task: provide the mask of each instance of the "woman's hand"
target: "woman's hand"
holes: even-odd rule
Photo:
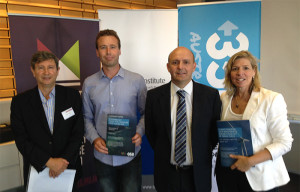
[[[231,164],[231,168],[232,170],[236,169],[242,172],[246,172],[247,171],[253,166],[251,162],[249,157],[237,155],[232,155],[231,153],[230,157],[237,160],[232,166]]]
[[[255,165],[265,161],[272,160],[272,157],[269,151],[265,148],[264,150],[258,152],[252,156],[248,157],[247,156],[233,155],[231,153],[230,157],[237,160],[231,167],[232,170],[236,169],[242,172],[245,172],[249,170],[252,166],[256,166]]]

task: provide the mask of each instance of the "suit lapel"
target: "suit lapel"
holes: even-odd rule
[[[58,126],[60,122],[60,116],[62,111],[62,107],[64,103],[64,97],[59,86],[56,86],[55,93],[55,106],[54,119],[53,130],[53,134],[54,134],[56,129]]]
[[[42,128],[51,135],[50,129],[48,124],[44,109],[42,104],[38,89],[38,87],[35,87],[32,92],[32,95],[30,103],[33,110],[33,111],[38,118],[41,122]]]
[[[161,110],[163,117],[162,119],[164,123],[164,126],[166,129],[169,140],[171,143],[171,113],[170,98],[171,100],[170,88],[171,82],[169,82],[164,88],[162,92],[162,94],[159,100],[160,103],[158,104],[161,106],[162,110]]]
[[[231,101],[233,96],[228,96],[225,91],[221,96],[222,104],[222,112],[221,119],[225,119],[226,114],[227,115],[229,108],[230,101]]]
[[[193,81],[193,95],[192,112],[192,126],[191,124],[192,135],[194,135],[193,132],[193,130],[195,130],[196,123],[194,122],[199,121],[199,117],[202,117],[202,112],[204,109],[200,106],[205,106],[201,103],[207,101],[201,97],[206,94],[205,93],[201,93],[200,87]],[[196,116],[197,114],[197,118]]]
[[[256,92],[252,91],[251,95],[245,110],[243,115],[243,119],[248,119],[250,120],[252,116],[252,115],[256,109],[258,105],[259,101],[259,98],[260,92]]]

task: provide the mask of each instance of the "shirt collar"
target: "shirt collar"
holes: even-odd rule
[[[183,90],[188,94],[191,96],[192,95],[193,87],[193,82],[192,80],[183,88],[182,89],[177,86],[172,82],[171,83],[171,95],[174,96],[178,90]]]
[[[39,93],[42,103],[46,103],[47,101],[47,100],[44,96],[40,89],[38,88]],[[55,97],[55,86],[50,93],[50,95],[49,93],[50,99]]]
[[[114,77],[115,77],[119,76],[124,78],[124,73],[125,75],[124,70],[120,64],[120,68],[118,72]],[[102,68],[101,67],[100,74],[100,79],[104,77],[107,77],[104,73]]]

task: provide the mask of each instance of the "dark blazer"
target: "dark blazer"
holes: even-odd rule
[[[39,172],[43,170],[50,157],[58,157],[65,158],[69,163],[68,169],[69,168],[78,170],[80,168],[79,149],[80,148],[83,136],[84,128],[82,112],[82,102],[78,91],[73,89],[56,85],[55,96],[55,112],[54,117],[53,136],[50,131],[37,87],[18,95],[12,99],[11,108],[11,126],[14,134],[16,145],[23,157],[24,165],[24,184],[27,185],[27,179],[30,163]],[[62,112],[72,107],[76,115],[64,120]]]
[[[192,125],[192,145],[194,177],[195,188],[197,192],[211,192],[212,153],[212,151],[218,141],[217,134],[216,121],[220,119],[221,103],[219,94],[216,89],[194,82],[193,83]],[[170,89],[171,82],[151,90],[147,94],[145,114],[145,123],[146,135],[150,144],[154,151],[154,180],[155,186],[158,192],[164,192],[168,191],[168,182],[173,182],[168,180],[170,169],[173,169],[170,164],[171,146],[171,134]]]

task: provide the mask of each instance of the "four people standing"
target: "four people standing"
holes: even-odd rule
[[[96,40],[96,54],[100,58],[101,70],[87,78],[84,82],[82,96],[83,106],[78,92],[70,88],[54,85],[59,71],[58,60],[53,54],[46,52],[38,52],[32,56],[31,70],[37,81],[37,87],[13,98],[11,106],[11,123],[17,146],[23,156],[24,164],[24,180],[26,185],[30,164],[39,172],[49,166],[49,176],[54,178],[59,176],[66,168],[74,168],[79,170],[80,164],[78,153],[83,134],[83,119],[84,117],[85,137],[93,144],[96,169],[101,192],[128,192],[141,191],[141,143],[145,130],[149,142],[154,151],[154,176],[156,191],[161,192],[196,192],[211,191],[212,151],[218,142],[216,121],[220,119],[221,113],[221,120],[237,120],[250,119],[254,155],[250,157],[229,155],[237,161],[229,168],[223,168],[217,160],[217,177],[219,192],[254,191],[278,191],[277,187],[285,184],[290,180],[283,161],[282,156],[290,150],[293,141],[287,118],[286,104],[282,95],[264,88],[260,86],[258,67],[255,58],[247,51],[241,51],[232,56],[227,64],[225,72],[225,83],[226,92],[221,95],[222,104],[217,90],[213,88],[192,81],[192,74],[196,67],[194,55],[190,50],[184,47],[178,47],[171,52],[168,59],[167,68],[171,76],[171,82],[151,90],[147,92],[144,79],[141,75],[129,71],[121,67],[118,60],[121,53],[121,45],[120,40],[116,32],[112,30],[103,30],[98,33]],[[106,146],[107,126],[107,117],[109,115],[124,115],[137,119],[136,134],[131,138],[135,146],[135,156],[131,157],[110,155]]]

